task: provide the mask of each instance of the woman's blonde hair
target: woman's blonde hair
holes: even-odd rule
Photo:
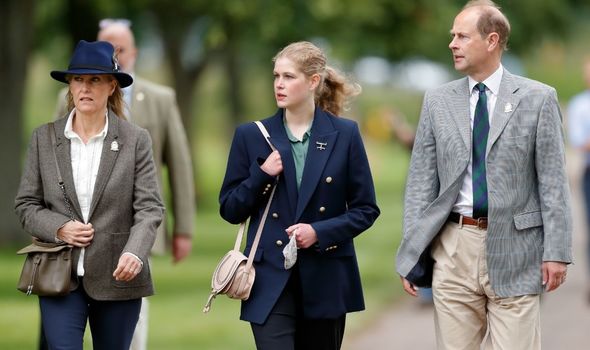
[[[111,96],[109,96],[107,103],[107,108],[111,110],[119,117],[123,119],[127,119],[124,107],[125,103],[122,90],[120,87],[118,82],[113,76],[109,75],[108,77],[109,81],[116,80],[116,85],[114,90]],[[67,110],[70,111],[75,107],[72,94],[69,88],[66,97],[66,102]],[[71,76],[66,76],[68,82]]]
[[[336,115],[340,115],[352,98],[361,93],[361,86],[351,81],[343,74],[337,70],[327,65],[327,58],[323,51],[312,43],[304,41],[289,44],[273,57],[273,62],[280,58],[285,57],[294,62],[301,71],[308,77],[310,77],[315,74],[319,74],[320,78],[320,82],[315,92],[315,101],[317,105],[324,110]]]

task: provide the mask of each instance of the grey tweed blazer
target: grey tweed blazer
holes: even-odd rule
[[[149,134],[144,130],[124,120],[109,112],[109,125],[103,148],[91,204],[89,219],[95,230],[94,238],[85,253],[83,285],[88,295],[97,300],[128,300],[150,295],[154,292],[148,260],[150,251],[154,242],[157,228],[162,219],[164,208],[160,197]],[[57,173],[52,151],[48,125],[43,125],[33,132],[21,181],[15,201],[15,209],[23,227],[29,234],[45,241],[53,241],[59,228],[69,220],[68,213],[61,190],[58,185]],[[82,216],[75,189],[71,165],[70,141],[63,135],[67,117],[54,122],[57,136],[55,150],[68,197],[73,206],[73,212],[76,220],[82,221]],[[112,276],[122,252],[129,252],[138,256],[144,263],[141,273],[130,282],[116,281]],[[78,284],[75,272],[80,250],[75,247],[73,263],[73,288]],[[117,143],[117,150],[112,146],[113,142]]]
[[[171,193],[170,201],[174,226],[172,232],[194,235],[195,210],[194,176],[189,144],[176,101],[176,96],[172,88],[150,82],[135,75],[132,90],[132,98],[130,107],[131,117],[131,122],[140,126],[149,132],[152,142],[152,149],[160,186],[162,190],[163,174],[162,170],[165,166],[168,171],[167,176]],[[168,237],[166,215],[158,230],[152,253],[159,254],[164,254]],[[68,88],[66,87],[60,91],[55,118],[60,118],[68,113],[65,101]]]
[[[541,83],[511,74],[505,69],[490,129],[486,153],[487,177],[489,205],[486,247],[488,271],[492,287],[498,296],[506,297],[543,292],[541,265],[543,261],[572,262],[572,221],[569,188],[565,172],[565,156],[562,117],[554,89]],[[425,252],[446,221],[457,198],[471,157],[471,137],[468,78],[461,78],[426,93],[421,114],[406,185],[403,232],[403,239],[397,254],[397,269],[401,276],[407,276],[416,265],[421,254]]]

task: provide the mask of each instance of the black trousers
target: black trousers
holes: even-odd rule
[[[303,317],[302,307],[301,292],[297,267],[295,266],[289,281],[271,312],[265,323],[261,325],[250,323],[258,350],[340,350],[345,328],[346,314],[334,319],[308,319]]]

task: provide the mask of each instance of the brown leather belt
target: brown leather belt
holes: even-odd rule
[[[465,225],[475,226],[480,229],[484,229],[483,230],[487,229],[488,221],[487,217],[481,217],[476,219],[471,217],[464,216],[458,213],[452,212],[449,216],[448,220],[457,223]]]

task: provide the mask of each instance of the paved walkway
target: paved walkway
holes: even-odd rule
[[[572,153],[568,155],[568,170],[572,187],[574,218],[574,256],[576,264],[569,267],[567,282],[556,291],[543,295],[541,308],[542,316],[542,342],[544,350],[581,350],[590,349],[590,303],[588,303],[588,289],[585,246],[586,246],[586,228],[581,195],[578,184],[580,183],[580,157]],[[424,350],[435,349],[433,317],[433,307],[421,305],[418,299],[405,295],[398,304],[394,305],[371,324],[366,324],[366,330],[346,338],[343,350],[395,350],[400,349]]]

